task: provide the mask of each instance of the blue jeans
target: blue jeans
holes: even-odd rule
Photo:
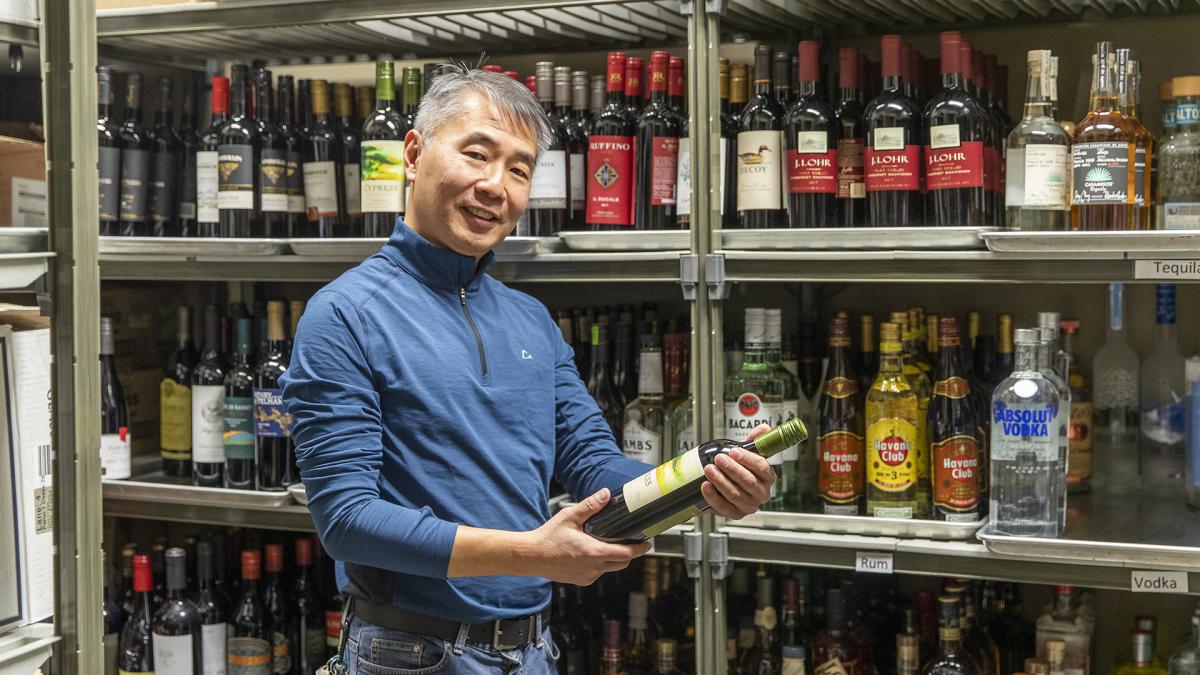
[[[555,675],[559,651],[552,639],[548,627],[541,627],[540,639],[522,648],[506,651],[496,651],[489,645],[467,641],[465,628],[460,633],[456,641],[450,641],[391,629],[369,623],[352,616],[346,632],[345,659],[349,675],[467,675],[496,673],[530,675]]]

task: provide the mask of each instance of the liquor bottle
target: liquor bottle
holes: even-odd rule
[[[642,592],[635,591],[628,594],[628,628],[624,645],[623,661],[627,672],[640,673],[648,672],[652,666],[653,656],[650,651],[650,640],[648,636],[649,623],[648,618],[649,609],[647,596]]]
[[[166,537],[157,537],[151,549],[151,569],[154,582],[151,600],[152,607],[159,607],[166,598],[165,585],[165,564],[166,560],[165,555],[168,541]]]
[[[149,556],[136,554],[133,558],[133,596],[127,618],[120,634],[117,668],[119,673],[155,673],[153,645],[153,622],[152,596],[153,584]]]
[[[297,569],[295,585],[292,595],[295,604],[291,609],[295,619],[290,637],[293,653],[292,660],[298,672],[307,673],[316,671],[327,659],[325,655],[326,648],[325,644],[326,626],[314,573],[314,563],[312,541],[307,537],[299,537],[294,542]]]
[[[552,237],[565,228],[568,216],[569,182],[568,141],[566,129],[554,111],[555,94],[554,63],[546,61],[536,63],[536,95],[546,114],[551,133],[550,145],[538,153],[537,164],[533,171],[525,215],[528,219],[530,236]]]
[[[270,675],[273,671],[273,656],[269,616],[264,605],[259,586],[261,574],[261,553],[256,550],[244,550],[241,554],[242,591],[234,606],[229,625],[227,648],[227,661],[230,673],[242,673],[257,675]]]
[[[196,568],[197,588],[194,601],[200,619],[201,649],[201,660],[202,672],[206,675],[225,672],[227,659],[226,648],[228,625],[226,621],[224,601],[214,579],[214,558],[213,543],[206,541],[197,542],[197,561]],[[224,568],[225,561],[220,559],[220,565]]]
[[[155,125],[150,135],[153,152],[149,181],[147,209],[151,236],[177,236],[179,229],[176,210],[177,193],[180,179],[180,158],[182,151],[182,140],[173,125],[173,101],[172,97],[173,83],[170,77],[161,77],[158,82],[158,97],[155,115]]]
[[[843,319],[835,319],[830,327],[827,375],[819,401],[819,423],[818,464],[819,470],[818,493],[823,513],[833,515],[861,515],[865,491],[864,480],[865,472],[863,399],[852,361],[848,322]]]
[[[782,138],[784,110],[780,106],[772,91],[770,73],[772,52],[770,45],[759,45],[755,50],[754,81],[754,93],[740,113],[736,146],[737,162],[737,202],[738,226],[742,228],[768,228],[785,227],[785,214],[782,196],[783,176]]]
[[[151,233],[148,223],[148,210],[150,167],[152,162],[153,140],[141,123],[142,93],[142,74],[131,73],[126,76],[126,113],[124,122],[118,129],[121,145],[119,215],[121,234],[128,236],[146,236]]]
[[[115,236],[121,234],[119,215],[121,187],[121,163],[123,139],[120,129],[113,118],[113,78],[112,69],[107,66],[97,66],[98,117],[97,124],[99,149],[98,154],[98,176],[99,227],[101,236]]]
[[[641,111],[637,121],[636,155],[637,169],[635,207],[635,228],[640,230],[676,229],[676,183],[678,176],[678,158],[680,145],[681,125],[678,115],[671,107],[668,97],[668,85],[669,53],[655,50],[650,57],[650,101]]]
[[[864,153],[865,188],[867,196],[868,223],[874,227],[897,226],[915,226],[921,224],[924,207],[921,189],[921,163],[922,113],[915,101],[904,94],[901,79],[901,38],[897,35],[886,35],[881,38],[883,90],[866,105],[864,113],[865,140]]]
[[[635,175],[634,146],[637,124],[626,115],[623,95],[625,80],[626,56],[621,52],[609,52],[607,59],[607,94],[604,107],[592,120],[588,140],[587,163],[587,204],[586,223],[592,230],[628,229],[634,226]]]
[[[1156,289],[1156,320],[1157,328],[1155,349],[1142,364],[1140,376],[1140,407],[1139,472],[1143,489],[1151,488],[1156,492],[1167,492],[1180,489],[1184,472],[1184,423],[1185,411],[1183,403],[1186,393],[1183,357],[1176,347],[1176,331],[1175,286],[1171,284],[1159,284]]]
[[[618,620],[609,619],[604,621],[603,628],[603,645],[600,656],[600,664],[599,671],[600,675],[623,675],[626,671],[623,660],[623,655],[621,647],[621,624]]]
[[[554,588],[553,620],[550,625],[555,644],[559,647],[561,654],[559,663],[563,664],[565,673],[587,673],[587,635],[579,617],[580,607],[571,599],[576,590],[564,584],[556,584]]]
[[[926,223],[931,226],[984,226],[990,224],[990,199],[985,181],[985,153],[990,127],[990,116],[983,104],[964,87],[964,73],[971,71],[970,50],[960,50],[961,36],[957,31],[945,31],[940,34],[941,54],[942,89],[931,99],[924,112],[925,128]]]
[[[916,442],[913,447],[916,476],[917,512],[915,517],[928,517],[931,511],[930,436],[928,421],[929,404],[932,394],[931,365],[920,346],[919,329],[922,325],[920,309],[914,308],[907,312],[893,312],[890,319],[900,327],[902,339],[902,370],[917,398]]]
[[[755,645],[747,654],[747,663],[752,673],[763,674],[780,673],[782,666],[776,632],[777,619],[774,604],[774,578],[770,576],[759,576],[756,581],[756,609],[754,615],[754,623],[756,631]]]
[[[1131,49],[1116,49],[1118,104],[1123,119],[1129,124],[1135,142],[1132,183],[1132,219],[1128,229],[1149,229],[1152,210],[1150,186],[1154,139],[1139,117],[1141,69],[1140,62]]]
[[[905,632],[896,635],[896,675],[918,675],[921,671],[919,634]]]
[[[258,206],[261,216],[257,234],[269,238],[288,237],[292,217],[290,213],[288,151],[289,137],[280,127],[278,119],[290,115],[290,110],[281,107],[276,111],[271,71],[259,68],[255,76],[255,112],[254,123],[260,146],[260,161],[258,167]]]
[[[785,383],[767,360],[769,337],[765,310],[758,308],[748,308],[745,313],[745,350],[740,368],[726,379],[724,386],[725,427],[727,435],[736,442],[745,442],[750,432],[760,424],[774,425],[782,418]],[[793,476],[784,476],[785,469],[792,469],[795,462],[785,463],[783,457],[772,457],[773,463],[778,480],[788,480]],[[778,491],[782,486],[777,483],[775,496],[783,497]],[[782,508],[782,502],[777,502],[776,506]]]
[[[1040,339],[1037,355],[1037,366],[1044,376],[1053,383],[1058,393],[1060,404],[1054,417],[1052,433],[1057,438],[1059,447],[1059,462],[1063,470],[1055,474],[1056,481],[1052,497],[1057,503],[1060,528],[1066,528],[1067,483],[1066,468],[1069,457],[1069,431],[1070,425],[1071,391],[1064,376],[1067,370],[1065,354],[1060,353],[1057,347],[1057,335],[1061,316],[1055,312],[1038,312]]]
[[[365,119],[361,132],[361,203],[364,214],[364,236],[372,238],[385,238],[389,236],[397,219],[404,210],[406,183],[403,152],[405,136],[411,128],[397,104],[395,93],[394,63],[390,60],[376,61],[375,108]]]
[[[838,588],[832,588],[825,592],[825,630],[817,634],[813,639],[811,647],[812,662],[815,672],[825,672],[827,668],[839,668],[848,675],[855,675],[871,667],[861,659],[861,651],[859,647],[846,631],[846,608],[842,590]]]
[[[223,443],[225,462],[225,488],[254,490],[256,483],[255,462],[255,432],[253,391],[254,383],[254,365],[252,361],[252,318],[238,318],[236,324],[236,348],[233,353],[233,365],[229,368],[224,380],[223,419]]]
[[[219,190],[220,179],[219,168],[220,131],[228,119],[229,101],[229,79],[223,76],[213,76],[211,87],[211,125],[201,133],[196,154],[196,196],[197,224],[196,237],[213,238],[221,236],[220,225]]]
[[[192,237],[196,236],[196,154],[199,144],[198,130],[196,126],[196,105],[197,81],[191,77],[185,77],[181,86],[181,121],[178,133],[181,143],[177,166],[178,184],[176,191],[176,216],[177,226],[171,234],[175,236]]]
[[[623,86],[623,113],[628,121],[635,125],[643,105],[643,69],[644,63],[643,59],[636,57],[628,57],[625,62]]]
[[[900,340],[900,325],[888,322],[880,325],[880,358],[879,371],[866,398],[866,512],[868,516],[902,518],[913,518],[920,509],[918,490],[917,445],[919,441],[918,396],[905,373]]]
[[[225,357],[220,351],[218,307],[210,304],[205,309],[205,340],[200,362],[192,369],[191,423],[193,466],[192,480],[194,485],[210,487],[222,487],[225,461],[224,436]]]
[[[869,314],[864,314],[859,317],[860,332],[857,371],[860,396],[864,397],[870,389],[878,370],[879,357],[876,350],[875,327],[874,317]]]
[[[1189,639],[1174,652],[1168,662],[1167,670],[1169,675],[1194,675],[1200,671],[1200,617],[1194,614],[1191,618]]]
[[[1055,600],[1050,609],[1036,620],[1036,657],[1044,659],[1048,654],[1048,643],[1054,640],[1060,640],[1065,647],[1064,672],[1070,675],[1088,675],[1091,671],[1092,628],[1078,606],[1075,590],[1072,586],[1062,585],[1056,587]]]
[[[588,392],[596,402],[617,439],[620,440],[620,431],[623,418],[623,409],[620,403],[620,399],[611,377],[609,367],[608,324],[593,323],[591,327],[592,344],[589,375],[587,381]]]
[[[990,387],[993,389],[1010,374],[1015,366],[1014,334],[1012,314],[997,314],[997,335],[998,345],[995,363],[997,377],[996,382]]]
[[[283,323],[283,302],[270,300],[267,304],[268,324],[268,343],[266,351],[254,368],[253,383],[253,418],[255,422],[255,460],[257,468],[257,489],[271,491],[282,490],[288,485],[299,480],[298,476],[292,476],[291,466],[294,461],[294,444],[290,432],[291,419],[284,408],[279,380],[286,368],[284,353],[286,342]]]
[[[192,477],[191,389],[191,374],[197,360],[196,352],[192,340],[192,316],[190,307],[182,306],[177,309],[177,346],[168,359],[160,385],[160,451],[163,461],[163,473],[169,476]]]
[[[1154,615],[1143,614],[1135,617],[1135,631],[1142,632],[1147,634],[1148,648],[1151,663],[1156,667],[1160,667],[1164,664],[1159,657],[1156,650],[1157,640],[1157,619]]]
[[[777,480],[772,487],[771,500],[765,508],[782,511],[799,510],[803,501],[815,501],[817,479],[815,462],[804,462],[814,454],[806,439],[804,444],[786,449],[769,460],[776,470]],[[772,425],[797,417],[801,418],[807,427],[813,427],[813,411],[809,409],[808,400],[802,397],[799,379],[785,367],[781,359],[782,309],[773,308],[764,310],[766,326],[766,344],[765,359],[769,370],[781,385],[782,397],[779,417]]]
[[[217,132],[219,172],[218,202],[220,226],[220,236],[228,238],[245,238],[255,236],[259,215],[257,198],[260,191],[260,176],[256,169],[260,164],[260,141],[255,120],[251,117],[247,100],[247,86],[248,66],[241,64],[231,66],[229,97],[229,116]]]
[[[937,654],[922,667],[922,675],[976,675],[979,671],[975,664],[968,659],[962,648],[961,635],[959,598],[952,595],[943,595],[938,598],[939,613],[938,646]]]
[[[335,115],[334,128],[339,140],[336,157],[340,168],[341,184],[339,209],[343,219],[343,236],[352,237],[361,237],[363,230],[363,218],[361,206],[360,165],[361,153],[359,137],[361,127],[353,118],[352,94],[349,85],[342,83],[334,84]]]
[[[657,466],[673,456],[665,451],[663,434],[665,420],[662,377],[662,356],[660,336],[654,333],[644,333],[639,336],[640,358],[638,372],[638,397],[625,407],[621,434],[624,452],[628,457]]]
[[[960,352],[957,319],[953,317],[942,317],[939,322],[938,341],[939,346],[935,380],[929,411],[929,420],[933,482],[933,511],[935,519],[953,522],[970,522],[980,519],[980,489],[978,472],[980,459],[978,411],[969,399],[970,387],[959,361]]]
[[[768,457],[807,438],[808,432],[799,418],[788,421],[751,441],[740,442],[723,439],[709,441],[625,484],[620,494],[615,494],[603,510],[586,523],[585,530],[603,541],[631,542],[643,541],[693,517],[709,507],[699,488],[705,482],[704,467],[714,462],[717,456],[738,448]]]
[[[152,638],[155,672],[172,675],[202,675],[202,660],[201,620],[196,607],[185,595],[186,581],[186,569],[185,552],[183,548],[170,548],[166,552],[167,597],[157,611],[153,621]]]
[[[1140,630],[1135,630],[1130,632],[1131,638],[1131,656],[1130,661],[1121,664],[1113,670],[1113,675],[1166,675],[1167,670],[1157,663],[1153,653],[1153,634]]]
[[[796,98],[783,117],[784,145],[786,151],[785,178],[787,186],[786,207],[789,227],[832,227],[838,225],[838,125],[834,112],[819,89],[819,42],[806,40],[798,43],[799,65],[799,90]]]
[[[1195,168],[1195,158],[1200,150],[1200,76],[1177,77],[1172,80],[1174,127],[1173,131],[1165,131],[1156,162],[1159,167],[1158,177],[1159,227],[1163,229],[1193,229],[1200,226],[1200,212],[1195,205],[1200,199],[1200,179],[1193,173],[1188,173]]]
[[[344,193],[344,178],[339,160],[342,156],[342,141],[330,117],[328,94],[328,83],[324,80],[314,80],[311,84],[311,105],[313,116],[312,128],[305,138],[303,171],[307,219],[306,236],[326,238],[345,236],[347,229],[344,225],[342,209],[345,202]]]
[[[1095,354],[1092,365],[1094,393],[1094,430],[1096,435],[1097,487],[1102,483],[1105,491],[1122,490],[1137,492],[1137,454],[1133,449],[1139,435],[1138,426],[1139,407],[1138,388],[1140,367],[1138,355],[1128,344],[1125,326],[1124,285],[1119,283],[1109,284],[1109,316],[1105,343]]]
[[[654,675],[680,675],[683,671],[678,668],[677,664],[678,644],[677,640],[669,638],[661,638],[655,641],[655,667],[653,671]]]
[[[582,230],[586,228],[586,181],[585,174],[587,164],[588,130],[590,118],[588,112],[590,80],[587,71],[571,71],[570,108],[569,116],[564,111],[563,124],[567,134],[569,172],[568,181],[570,197],[570,211],[568,221],[568,230]],[[556,86],[556,107],[563,108],[557,99],[557,83]]]
[[[289,675],[292,669],[293,647],[292,639],[296,625],[291,614],[291,608],[282,579],[283,561],[284,553],[282,544],[266,544],[265,549],[265,575],[262,588],[262,601],[268,620],[270,639],[272,646],[272,672],[276,675]]]
[[[114,359],[114,332],[112,318],[101,316],[100,327],[101,436],[99,451],[103,477],[112,480],[129,478],[131,474],[131,438],[129,428],[129,416],[123,388],[119,379]]]
[[[738,181],[736,143],[740,121],[740,116],[748,97],[748,76],[745,64],[729,64],[729,59],[720,59],[722,72],[720,83],[724,83],[721,90],[724,94],[721,100],[720,173],[720,204],[721,222],[724,229],[736,229],[738,222],[738,212],[736,207],[737,185]]]
[[[1062,531],[1059,517],[1058,476],[1066,471],[1060,460],[1059,438],[1055,428],[1056,412],[1061,404],[1057,387],[1037,368],[1037,353],[1040,342],[1039,330],[1021,329],[1016,331],[1016,363],[1013,373],[998,385],[992,397],[993,422],[989,447],[991,451],[990,517],[992,526],[997,532],[1015,536],[1059,537]]]
[[[1082,368],[1082,362],[1075,356],[1074,343],[1079,331],[1079,322],[1075,320],[1062,320],[1061,325],[1063,337],[1063,350],[1066,354],[1069,366],[1067,383],[1070,389],[1071,398],[1070,426],[1068,431],[1069,445],[1068,472],[1067,476],[1068,490],[1072,492],[1084,492],[1089,490],[1092,473],[1093,435],[1093,408],[1090,383]]]
[[[107,550],[102,548],[102,568],[104,572],[104,595],[102,607],[103,619],[103,643],[105,667],[106,674],[115,672],[121,632],[126,616],[120,605],[117,597],[113,592],[113,580],[108,563]]]
[[[1032,50],[1027,53],[1028,79],[1023,118],[1008,136],[1006,146],[1006,178],[1005,195],[1007,228],[1019,230],[1066,230],[1071,203],[1070,182],[1070,139],[1053,116],[1051,101],[1054,97],[1054,82],[1047,72],[1052,56],[1050,50]]]
[[[1072,230],[1129,230],[1133,221],[1133,200],[1135,164],[1135,128],[1119,111],[1116,75],[1114,68],[1115,56],[1111,42],[1098,42],[1093,59],[1093,76],[1088,115],[1077,125],[1072,146],[1073,177]]]
[[[858,227],[865,224],[866,197],[864,177],[863,151],[864,145],[863,106],[859,99],[861,95],[858,67],[859,53],[857,49],[847,47],[839,50],[839,100],[834,110],[837,126],[837,183],[838,225],[842,227]]]

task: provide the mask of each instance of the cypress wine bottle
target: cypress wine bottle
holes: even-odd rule
[[[701,485],[705,482],[704,467],[715,462],[717,456],[738,448],[767,457],[804,442],[809,434],[801,418],[793,418],[753,440],[740,443],[723,439],[709,441],[626,483],[620,494],[613,495],[608,504],[585,523],[585,531],[604,541],[623,543],[634,543],[646,540],[692,518],[709,507],[701,493]]]
[[[255,490],[255,434],[253,412],[254,367],[252,361],[253,349],[252,330],[253,320],[247,317],[236,319],[236,348],[234,352],[234,364],[225,377],[223,416],[225,468],[225,488]]]
[[[328,83],[324,80],[314,80],[311,84],[311,107],[313,116],[312,127],[305,139],[303,173],[308,227],[307,236],[326,238],[343,236],[340,207],[344,204],[344,184],[338,159],[341,155],[341,140],[330,118],[328,95]]]
[[[201,360],[192,371],[192,396],[191,417],[193,468],[192,476],[194,485],[219,488],[223,482],[223,471],[225,462],[224,445],[224,381],[226,376],[223,356],[220,349],[218,308],[210,303],[205,310],[205,339]]]
[[[292,475],[291,467],[294,461],[294,446],[290,431],[291,420],[284,407],[279,379],[286,370],[285,354],[286,340],[284,329],[284,304],[280,301],[268,301],[267,306],[268,325],[267,349],[254,371],[253,403],[255,426],[255,452],[258,471],[258,490],[279,491],[299,479]]]
[[[179,160],[182,150],[182,140],[173,125],[173,101],[172,97],[173,81],[168,77],[161,77],[159,81],[155,123],[151,136],[154,153],[151,169],[148,196],[148,214],[152,236],[176,236],[178,232],[176,205],[180,165]]]
[[[777,228],[785,225],[782,194],[782,136],[784,112],[772,90],[771,73],[772,51],[770,45],[759,45],[755,51],[753,94],[740,115],[737,139],[737,195],[738,227],[743,228]]]
[[[218,202],[221,238],[247,238],[255,236],[259,213],[258,208],[260,151],[259,136],[254,118],[250,116],[247,94],[248,67],[242,63],[231,66],[229,97],[229,117],[218,131]]]
[[[98,115],[97,122],[99,144],[98,159],[99,181],[98,185],[99,217],[100,235],[105,236],[115,236],[121,234],[119,220],[121,162],[123,139],[118,126],[113,119],[113,88],[112,69],[106,66],[97,66]]]
[[[128,236],[146,236],[150,234],[148,223],[148,209],[150,166],[152,160],[153,140],[141,123],[142,91],[142,74],[132,73],[126,76],[126,114],[124,123],[118,128],[121,144],[119,219],[121,226],[121,234]]]
[[[202,675],[202,651],[201,620],[196,607],[186,595],[186,554],[184,548],[169,548],[165,553],[166,563],[166,584],[167,596],[155,615],[153,625],[153,645],[155,672],[167,674]]]
[[[219,161],[220,131],[228,118],[229,80],[223,76],[213,76],[211,87],[211,112],[212,124],[200,135],[196,155],[196,212],[197,227],[196,236],[206,238],[220,237],[219,192]]]
[[[192,319],[191,306],[182,306],[177,309],[177,346],[168,359],[160,385],[160,452],[163,463],[163,473],[169,476],[192,477],[191,398],[191,377],[197,358],[192,339]]]
[[[394,63],[388,59],[376,62],[375,108],[365,119],[361,132],[361,202],[364,220],[364,236],[371,238],[385,238],[389,236],[399,215],[403,212],[405,191],[404,138],[409,128],[396,106],[394,79]]]

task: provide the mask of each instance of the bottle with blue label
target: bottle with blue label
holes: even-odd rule
[[[1139,442],[1139,471],[1143,490],[1158,493],[1177,490],[1183,485],[1184,471],[1185,413],[1185,361],[1176,344],[1175,284],[1159,284],[1156,290],[1156,316],[1157,330],[1155,351],[1142,364],[1140,381],[1141,427]]]

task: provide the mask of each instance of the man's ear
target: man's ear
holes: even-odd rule
[[[406,179],[409,183],[416,177],[420,154],[421,154],[421,136],[419,132],[415,130],[411,130],[407,132],[404,141],[404,158]]]

